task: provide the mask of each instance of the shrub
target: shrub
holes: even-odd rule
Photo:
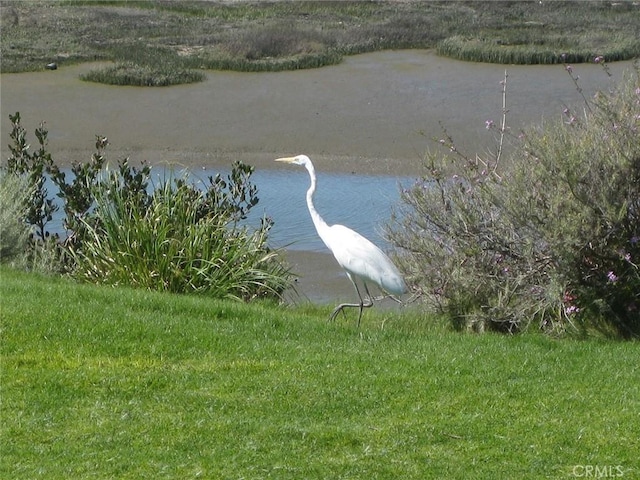
[[[613,94],[600,93],[586,104],[586,113],[582,119],[566,109],[564,119],[528,131],[507,162],[501,159],[502,145],[509,132],[506,126],[506,77],[502,120],[499,130],[501,138],[495,155],[485,158],[468,156],[458,151],[449,136],[441,141],[452,151],[445,158],[432,153],[427,156],[428,172],[412,186],[400,192],[402,201],[388,225],[388,234],[398,251],[399,261],[411,280],[430,302],[447,315],[457,328],[489,329],[512,332],[521,331],[533,324],[547,331],[562,331],[572,327],[586,332],[594,329],[627,338],[640,336],[640,241],[640,143],[637,136],[640,123],[640,76],[635,70]]]
[[[26,139],[26,130],[22,127],[19,111],[9,116],[12,126],[10,137],[13,142],[9,144],[10,154],[7,167],[9,173],[27,177],[30,196],[27,203],[26,222],[34,228],[35,234],[41,241],[47,237],[46,225],[52,220],[53,215],[58,209],[53,200],[48,197],[48,192],[45,186],[45,176],[52,164],[52,158],[47,149],[47,137],[48,133],[43,123],[34,131],[40,147],[32,153]]]
[[[30,154],[25,131],[20,122],[20,114],[10,115],[13,124],[11,153],[8,164],[8,173],[24,178],[29,186],[23,215],[26,228],[36,231],[28,248],[28,266],[42,270],[71,274],[96,283],[125,284],[175,292],[206,292],[213,295],[246,299],[278,296],[291,284],[292,276],[279,253],[268,248],[267,241],[272,222],[265,218],[254,231],[239,225],[258,202],[257,188],[249,181],[254,168],[236,161],[226,179],[219,175],[210,178],[206,190],[200,191],[185,178],[164,181],[157,189],[150,188],[151,166],[131,167],[127,159],[119,160],[117,171],[105,173],[107,138],[96,135],[96,151],[87,163],[74,163],[71,167],[72,179],[67,181],[66,173],[56,165],[47,149],[47,131],[43,124],[35,131],[41,148]],[[49,233],[48,224],[59,207],[48,195],[45,185],[48,176],[56,187],[65,212],[63,224],[67,234],[63,238]],[[9,216],[19,224],[23,219],[13,213]]]
[[[246,300],[267,296],[279,296],[289,285],[289,273],[276,252],[269,249],[266,242],[271,223],[266,218],[253,234],[237,223],[244,215],[244,206],[229,203],[223,208],[218,208],[230,199],[217,196],[218,203],[212,202],[211,188],[208,193],[199,191],[184,178],[166,179],[154,190],[147,201],[134,200],[121,185],[122,179],[116,172],[109,174],[107,181],[101,183],[96,192],[97,207],[93,215],[84,221],[89,236],[80,249],[74,250],[76,262],[75,275],[91,282],[118,285],[127,285],[177,293],[195,292]],[[248,200],[250,206],[256,197],[251,196]],[[216,182],[211,179],[210,186]]]
[[[31,194],[26,177],[21,177],[4,172],[0,172],[0,262],[5,263],[20,262],[27,249],[30,230],[24,220],[26,213],[29,198]]]

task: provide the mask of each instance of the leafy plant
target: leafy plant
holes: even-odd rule
[[[402,203],[389,223],[388,234],[398,250],[399,262],[425,298],[440,311],[445,312],[456,327],[517,332],[534,325],[548,332],[564,331],[569,328],[586,332],[596,329],[606,334],[630,338],[640,336],[640,277],[638,266],[640,255],[640,144],[637,140],[640,123],[640,82],[637,70],[624,79],[616,93],[600,93],[592,100],[586,99],[584,119],[566,109],[564,119],[525,132],[508,161],[502,160],[503,142],[513,137],[506,124],[506,76],[503,85],[503,106],[500,126],[487,120],[487,127],[498,129],[500,135],[496,153],[488,156],[468,156],[459,151],[448,134],[440,141],[451,152],[443,157],[431,152],[427,157],[427,173],[412,186],[401,191]]]
[[[121,185],[122,179],[115,171],[96,189],[97,208],[91,218],[83,221],[89,235],[82,248],[75,251],[76,275],[91,282],[118,285],[127,285],[177,293],[195,292],[246,300],[258,297],[280,295],[289,285],[290,274],[275,251],[269,249],[266,243],[271,224],[266,218],[253,234],[237,223],[257,201],[252,188],[246,189],[247,182],[239,182],[243,175],[250,175],[252,168],[237,163],[228,183],[217,177],[211,180],[210,188],[204,193],[191,185],[186,178],[166,179],[152,191],[143,209]],[[230,185],[230,192],[222,191]]]
[[[0,262],[5,263],[17,262],[26,253],[30,231],[24,220],[29,198],[31,194],[28,183],[28,179],[4,172],[0,172]]]
[[[32,153],[26,139],[26,130],[21,124],[20,112],[8,116],[13,127],[9,135],[12,142],[8,145],[11,153],[7,167],[10,174],[27,176],[29,185],[30,197],[27,202],[27,211],[25,217],[28,224],[33,226],[36,234],[43,241],[48,235],[46,228],[47,224],[52,220],[53,215],[58,209],[53,199],[49,198],[45,183],[46,179],[45,175],[49,170],[53,162],[50,154],[47,149],[47,140],[48,132],[43,122],[35,131],[39,147]]]
[[[258,297],[277,297],[291,284],[292,276],[280,255],[268,247],[267,241],[272,222],[265,217],[255,231],[239,224],[258,202],[257,187],[249,181],[254,168],[236,161],[229,176],[213,175],[203,190],[199,190],[185,177],[164,180],[158,187],[150,185],[151,166],[131,167],[127,158],[118,162],[117,171],[105,173],[107,137],[96,135],[96,150],[89,162],[72,164],[71,179],[56,165],[47,149],[47,131],[43,124],[35,131],[41,148],[30,154],[25,130],[20,123],[20,113],[10,116],[13,126],[9,173],[27,178],[29,195],[24,204],[26,226],[37,230],[39,240],[31,242],[29,256],[31,266],[45,266],[48,271],[67,272],[96,283],[125,284],[172,292],[206,292],[213,295],[247,300]],[[58,207],[44,186],[48,177],[56,187],[66,215],[63,221],[67,236],[50,235],[47,226]]]

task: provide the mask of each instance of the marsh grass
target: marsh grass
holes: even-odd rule
[[[249,300],[262,297],[278,297],[291,284],[291,276],[279,252],[266,247],[270,225],[265,218],[260,228],[250,231],[248,227],[240,226],[234,218],[234,208],[213,207],[207,193],[195,189],[186,177],[169,176],[153,187],[153,193],[143,198],[138,195],[134,197],[124,188],[118,172],[107,172],[108,177],[94,192],[96,207],[91,215],[83,219],[85,233],[82,245],[72,250],[75,276],[89,282],[112,285],[127,285],[145,289],[178,293],[202,293],[216,297]]]
[[[187,69],[158,68],[148,65],[142,65],[131,62],[119,62],[114,65],[92,70],[80,76],[82,80],[113,85],[146,86],[167,86],[181,84],[196,83],[204,80],[205,76],[203,72]]]
[[[24,221],[27,211],[28,200],[31,196],[28,178],[10,174],[4,171],[0,171],[0,262],[6,264],[22,263],[24,254],[27,248],[30,230]]]
[[[467,61],[509,64],[536,64],[583,63],[593,62],[596,57],[601,56],[610,62],[633,58],[640,50],[640,40],[626,37],[617,37],[614,34],[608,42],[595,43],[591,37],[585,39],[562,36],[557,39],[541,37],[545,40],[536,40],[532,38],[504,40],[497,38],[468,38],[461,36],[452,36],[439,43],[436,49],[439,55]]]
[[[427,478],[571,478],[575,465],[614,465],[631,479],[639,473],[637,423],[640,400],[636,343],[559,341],[541,336],[458,335],[410,314],[372,312],[358,332],[350,322],[326,323],[327,310],[307,307],[300,310],[130,289],[85,285],[2,269],[0,286],[3,339],[0,347],[2,378],[0,477],[13,479],[154,478]]]
[[[640,17],[640,9],[631,1],[615,2],[447,2],[239,2],[228,4],[213,2],[42,2],[2,3],[1,47],[2,51],[2,73],[39,70],[53,60],[61,65],[91,60],[111,60],[118,66],[88,75],[84,79],[119,84],[129,82],[135,85],[161,85],[202,80],[199,69],[220,69],[248,71],[288,70],[336,64],[346,55],[396,48],[439,48],[440,54],[468,60],[515,63],[557,63],[562,53],[572,62],[593,61],[594,56],[604,56],[607,61],[623,60],[640,56],[637,27]]]

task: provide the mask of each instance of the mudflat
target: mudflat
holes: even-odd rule
[[[272,73],[207,72],[206,82],[172,87],[119,87],[81,81],[78,76],[96,65],[85,64],[61,68],[55,71],[1,75],[2,160],[8,157],[9,114],[19,110],[30,136],[41,120],[47,123],[51,152],[59,163],[88,160],[92,152],[96,133],[109,137],[108,157],[113,160],[127,155],[132,161],[167,162],[189,167],[227,165],[238,159],[262,168],[276,168],[272,159],[287,154],[305,153],[311,157],[319,170],[361,173],[419,175],[425,150],[436,149],[445,127],[460,148],[474,155],[495,148],[495,135],[484,127],[487,120],[499,121],[502,112],[501,81],[508,71],[508,120],[512,133],[531,123],[558,116],[566,105],[576,105],[582,100],[562,66],[507,66],[462,62],[439,57],[429,50],[375,52],[346,58],[342,64],[319,69]],[[629,61],[611,65],[613,76],[609,78],[598,65],[580,65],[575,68],[586,95],[614,84]]]

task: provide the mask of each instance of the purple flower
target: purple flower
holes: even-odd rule
[[[495,124],[493,120],[487,120],[486,119],[485,124],[486,129],[491,129]]]
[[[613,271],[609,271],[607,274],[607,278],[609,282],[614,283],[618,281],[618,277]]]
[[[594,58],[594,62],[597,64],[604,62],[604,57],[600,55]]]
[[[632,236],[630,240],[631,244],[633,245],[637,244],[640,240],[640,237],[636,236]]]

